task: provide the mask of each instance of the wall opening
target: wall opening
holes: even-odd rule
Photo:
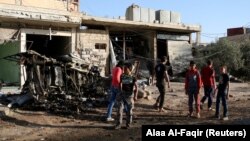
[[[161,58],[163,56],[168,56],[168,51],[167,40],[163,39],[157,39],[157,58]]]
[[[59,36],[52,36],[50,41],[50,36],[46,35],[39,35],[27,34],[26,41],[27,44],[26,49],[29,50],[33,50],[41,54],[42,55],[46,55],[44,56],[55,58],[59,56],[69,54],[71,50],[71,37]]]

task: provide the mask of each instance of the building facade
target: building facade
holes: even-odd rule
[[[181,61],[186,59],[185,56],[190,58],[192,41],[191,34],[196,32],[197,36],[196,42],[199,42],[201,27],[200,25],[186,25],[181,23],[178,16],[173,22],[165,23],[160,23],[153,19],[142,21],[126,20],[126,18],[114,19],[90,16],[79,12],[79,0],[45,0],[41,1],[37,0],[0,0],[0,58],[13,54],[30,50],[34,50],[49,57],[55,57],[72,53],[76,54],[87,63],[96,65],[100,67],[102,76],[109,75],[112,66],[110,54],[114,49],[116,55],[115,59],[129,59],[138,58],[148,60],[154,64],[160,56],[168,56],[173,65],[179,65]],[[16,82],[22,85],[25,80],[25,74],[21,65],[1,59],[0,65],[5,67],[0,70],[0,79],[6,82]]]

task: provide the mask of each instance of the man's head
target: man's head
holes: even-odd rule
[[[117,65],[115,66],[120,67],[122,68],[124,65],[124,61],[122,60],[120,60],[117,64]]]
[[[193,60],[191,61],[190,62],[190,69],[195,69],[196,68],[196,64]]]
[[[133,67],[131,63],[125,63],[124,66],[124,73],[127,74],[131,74],[132,69]]]
[[[166,62],[167,58],[166,56],[162,56],[160,59],[160,60],[162,63]]]
[[[221,66],[220,70],[221,74],[225,74],[226,72],[227,67],[224,65],[222,66]]]
[[[212,66],[213,64],[212,60],[207,60],[207,64],[208,66]]]

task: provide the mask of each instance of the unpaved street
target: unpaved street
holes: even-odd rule
[[[66,141],[71,140],[92,141],[96,141],[100,140],[105,141],[141,141],[141,125],[150,124],[163,124],[167,125],[172,124],[245,124],[250,125],[250,85],[246,83],[235,83],[231,84],[229,104],[229,121],[224,121],[212,118],[214,114],[214,111],[207,111],[205,106],[204,110],[201,111],[201,118],[197,119],[193,117],[189,118],[185,116],[188,114],[187,97],[184,93],[184,83],[172,83],[173,92],[168,92],[166,95],[165,107],[168,111],[165,113],[160,113],[153,108],[153,105],[158,94],[157,90],[154,85],[146,88],[153,92],[152,99],[141,98],[136,102],[134,112],[134,121],[132,127],[128,129],[113,130],[114,122],[104,122],[104,118],[106,110],[106,107],[96,108],[91,109],[85,113],[75,116],[56,115],[51,113],[47,113],[43,111],[29,111],[17,110],[13,111],[3,106],[0,106],[0,118],[1,116],[0,125],[0,140],[20,140],[24,141],[37,140],[51,140]],[[116,108],[113,112],[115,118]],[[213,108],[215,108],[215,103],[213,103]]]

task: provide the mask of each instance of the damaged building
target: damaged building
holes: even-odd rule
[[[77,94],[82,95],[82,89],[88,89],[87,93],[96,93],[103,90],[95,85],[102,86],[102,83],[95,84],[99,80],[99,76],[103,77],[111,75],[111,68],[115,65],[117,60],[125,60],[132,61],[137,63],[136,74],[139,78],[150,78],[153,72],[153,68],[157,61],[162,56],[168,56],[173,68],[174,74],[181,72],[184,67],[192,57],[191,53],[192,35],[196,33],[196,39],[195,43],[199,45],[201,25],[189,25],[181,23],[181,17],[180,13],[174,11],[158,10],[147,8],[143,8],[137,5],[131,5],[126,10],[125,16],[115,19],[90,16],[85,13],[79,12],[80,0],[75,0],[1,0],[0,5],[0,65],[2,66],[0,70],[0,79],[3,83],[20,87],[24,86],[35,87],[33,88],[40,95],[46,95],[50,92],[55,90],[59,93],[64,93],[72,95]],[[90,79],[89,75],[90,71],[92,75]],[[95,90],[90,88],[95,86]],[[62,85],[64,89],[61,89]]]
[[[148,60],[154,64],[159,56],[169,56],[169,58],[174,70],[188,57],[190,57],[192,38],[192,33],[196,33],[196,42],[199,44],[201,27],[198,25],[189,25],[183,24],[179,13],[171,11],[161,10],[155,10],[148,8],[143,8],[136,5],[132,5],[126,9],[125,17],[117,19],[113,19],[90,16],[79,12],[79,0],[46,0],[42,1],[34,0],[1,0],[0,7],[0,40],[1,44],[0,53],[0,58],[20,52],[24,52],[28,50],[34,50],[39,53],[48,57],[55,57],[72,53],[83,59],[88,63],[94,64],[101,67],[101,76],[106,76],[110,74],[110,67],[112,67],[110,52],[110,46],[112,45],[117,59],[126,59],[139,58]],[[0,59],[0,65],[4,67],[0,71],[0,79],[5,82],[12,83],[18,83],[21,85],[25,83],[23,69],[19,64]]]

